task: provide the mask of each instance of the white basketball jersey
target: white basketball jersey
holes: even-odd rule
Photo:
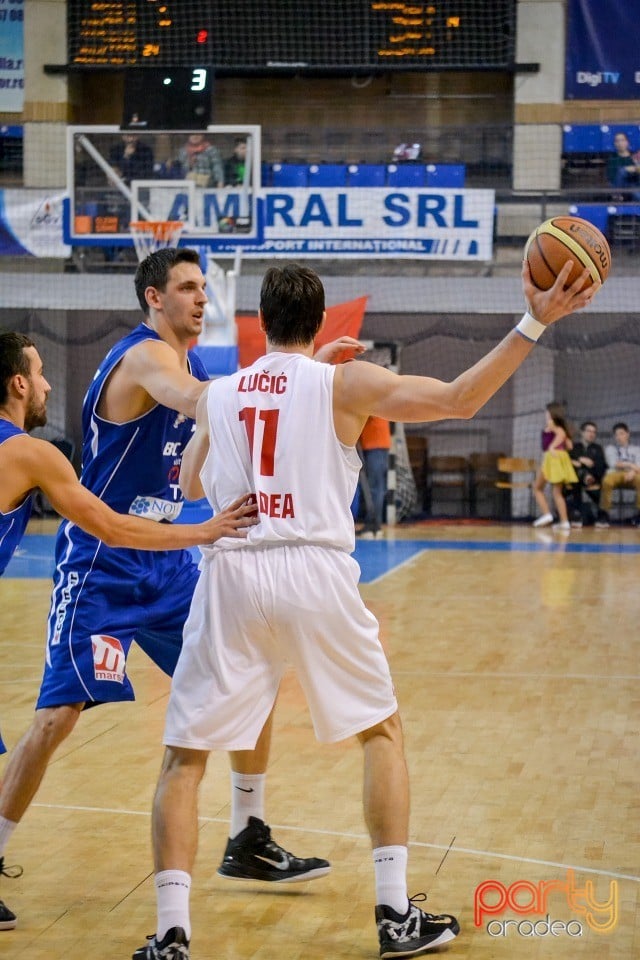
[[[206,495],[215,513],[225,508],[236,498],[249,491],[256,495],[260,523],[249,530],[248,541],[222,538],[212,548],[232,548],[252,544],[310,543],[327,545],[351,552],[355,546],[353,517],[350,509],[355,493],[361,463],[355,448],[343,446],[336,436],[333,415],[333,386],[335,367],[298,354],[274,352],[263,356],[251,366],[232,375],[212,382],[208,389],[207,405],[210,435],[210,449],[201,473],[201,481]]]

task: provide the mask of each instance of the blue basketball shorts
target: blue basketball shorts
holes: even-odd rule
[[[199,574],[197,566],[188,550],[160,553],[110,549],[101,544],[89,563],[86,551],[71,549],[57,565],[48,624],[45,670],[36,709],[78,703],[92,704],[134,700],[135,694],[126,669],[128,653],[134,640],[167,675],[173,675],[182,644],[182,634]]]

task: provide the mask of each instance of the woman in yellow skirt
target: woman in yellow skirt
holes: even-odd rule
[[[534,522],[534,527],[548,526],[553,523],[553,517],[544,493],[546,483],[551,484],[552,496],[560,520],[553,528],[563,532],[570,531],[566,502],[563,493],[563,487],[568,484],[577,483],[578,478],[570,459],[569,452],[573,446],[562,408],[557,403],[549,403],[546,408],[546,421],[542,436],[543,458],[534,483],[534,494],[541,514]]]

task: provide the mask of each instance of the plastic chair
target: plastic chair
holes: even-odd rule
[[[347,164],[311,164],[308,169],[308,181],[307,185],[310,187],[322,186],[333,187],[343,187],[347,185]]]
[[[428,442],[426,436],[418,435],[406,434],[406,442],[409,461],[415,482],[419,506],[422,511],[426,510],[428,498],[427,495],[427,473],[428,451]]]
[[[272,187],[306,187],[308,180],[308,164],[282,164],[276,163],[272,165]]]
[[[478,516],[479,500],[488,499],[493,506],[497,494],[496,483],[500,478],[498,467],[498,459],[504,457],[504,453],[490,452],[480,452],[469,454],[469,495],[471,516]],[[495,511],[491,509],[488,515],[493,516]]]
[[[362,164],[348,166],[348,185],[351,187],[384,187],[386,183],[386,178],[387,170],[385,164]]]
[[[466,168],[464,164],[428,164],[426,168],[426,185],[430,187],[449,188],[460,188],[464,186],[466,173]]]
[[[460,506],[463,514],[466,515],[469,504],[469,465],[466,457],[454,455],[437,455],[429,457],[428,462],[427,488],[428,506],[429,513],[433,512],[434,493],[445,493],[438,497],[439,500]]]
[[[529,490],[529,498],[528,517],[533,516],[533,485],[537,470],[537,461],[529,458],[498,457],[498,470],[501,475],[500,479],[496,481],[495,485],[498,490],[503,491],[502,509],[501,514],[503,519],[513,519],[511,505],[511,494],[515,491]]]
[[[424,164],[417,164],[408,163],[404,164],[389,164],[387,167],[387,186],[398,187],[418,188],[426,185],[426,170]]]
[[[601,127],[596,124],[581,124],[579,125],[564,125],[563,130],[562,152],[566,154],[571,153],[595,153],[608,149],[603,146],[603,139]]]

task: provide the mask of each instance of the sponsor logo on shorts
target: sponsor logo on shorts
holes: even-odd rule
[[[95,678],[99,681],[108,681],[124,683],[126,660],[122,645],[118,639],[105,635],[91,635]]]
[[[69,571],[66,584],[61,591],[61,598],[56,611],[55,627],[51,643],[56,646],[60,643],[61,633],[66,613],[67,608],[72,598],[72,588],[77,585],[79,581],[78,573],[74,571]]]

